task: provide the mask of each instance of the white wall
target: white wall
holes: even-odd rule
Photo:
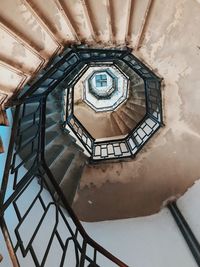
[[[177,201],[177,205],[183,214],[186,220],[189,224],[198,241],[200,242],[200,180],[197,180],[192,187],[188,189],[188,191]]]
[[[165,208],[157,214],[149,216],[123,220],[101,222],[97,223],[86,223],[84,225],[89,234],[100,243],[121,259],[128,263],[128,266],[143,267],[184,267],[190,267],[197,266],[177,226],[168,209]]]

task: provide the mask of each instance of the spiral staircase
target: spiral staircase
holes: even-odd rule
[[[8,151],[0,138],[0,152],[9,151],[7,158],[1,189],[1,213],[2,219],[1,224],[12,261],[13,266],[28,266],[27,258],[31,257],[31,266],[52,266],[48,259],[55,235],[62,251],[60,266],[112,266],[134,266],[134,263],[125,264],[96,243],[88,236],[79,221],[97,221],[130,218],[149,215],[158,212],[164,205],[168,206],[181,230],[198,265],[200,266],[198,243],[189,226],[179,211],[174,201],[188,189],[199,178],[198,147],[199,130],[198,121],[198,90],[193,90],[193,96],[189,89],[198,87],[198,74],[194,68],[198,68],[199,38],[196,34],[197,26],[199,21],[198,14],[200,7],[198,1],[181,0],[168,4],[155,0],[100,0],[50,0],[46,1],[32,0],[1,0],[0,10],[0,125],[9,126],[9,121],[6,114],[6,109],[12,107],[13,117],[13,126],[10,145]],[[140,66],[144,66],[158,78],[161,84],[164,125],[160,116],[154,133],[147,133],[152,139],[141,141],[137,148],[130,148],[135,139],[133,130],[141,126],[140,122],[147,114],[147,97],[144,87],[149,85],[142,79],[137,83],[130,65],[122,60],[118,62],[118,66],[129,78],[129,92],[126,101],[114,110],[110,112],[97,113],[84,103],[81,94],[75,93],[73,111],[79,123],[77,128],[86,133],[93,142],[103,150],[105,145],[123,140],[124,144],[129,141],[129,152],[119,157],[111,156],[107,162],[104,157],[99,158],[95,153],[95,148],[88,148],[83,141],[83,137],[76,132],[66,111],[69,95],[70,81],[77,79],[81,87],[84,82],[84,71],[74,79],[75,72],[81,71],[78,64],[72,62],[73,68],[66,72],[68,61],[63,61],[71,54],[76,53],[76,49],[80,54],[85,50],[123,53],[127,51],[138,59]],[[43,255],[37,254],[34,243],[47,216],[54,216],[56,221]],[[29,240],[21,237],[24,222],[37,201],[42,205],[43,213]],[[30,185],[38,189],[33,202],[22,211],[19,207],[20,197],[26,202],[26,190],[31,195]],[[9,229],[6,213],[12,205],[18,222]],[[74,246],[74,262],[67,263],[68,247]],[[58,226],[60,221],[64,222],[67,239],[63,241],[62,232]],[[192,24],[187,24],[192,13],[194,17]],[[66,79],[58,83],[60,77],[67,74]],[[58,84],[51,90],[51,81]],[[190,47],[187,45],[190,38]]]
[[[74,99],[74,113],[81,123],[86,126],[87,129],[94,137],[99,139],[104,138],[112,137],[123,136],[127,135],[139,122],[146,114],[146,103],[145,96],[144,83],[142,79],[132,72],[131,68],[124,63],[119,61],[118,65],[123,73],[125,73],[129,80],[129,89],[127,98],[125,103],[121,105],[117,108],[113,108],[113,111],[102,112],[96,113],[92,108],[88,108],[88,105],[83,102],[82,99],[81,89],[84,83],[84,80],[87,75],[83,75],[79,82],[74,89],[75,93]],[[93,126],[93,122],[95,119],[98,120],[98,124],[95,125],[95,129]],[[77,89],[78,93],[76,93]]]

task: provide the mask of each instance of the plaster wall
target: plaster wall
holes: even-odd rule
[[[90,165],[85,168],[74,206],[81,219],[90,221],[134,217],[148,215],[157,212],[162,206],[165,200],[171,198],[177,198],[185,192],[200,176],[199,162],[199,152],[200,130],[199,121],[200,117],[199,108],[200,94],[198,89],[200,85],[199,76],[200,36],[198,32],[200,5],[195,1],[180,0],[176,1],[170,0],[166,5],[165,1],[154,1],[148,23],[143,44],[137,55],[156,71],[164,80],[162,91],[163,102],[164,120],[165,126],[157,132],[154,136],[136,157],[132,162],[108,163],[92,166]],[[163,6],[165,6],[165,11],[163,15]]]

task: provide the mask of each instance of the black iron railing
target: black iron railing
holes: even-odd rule
[[[47,94],[42,94],[24,98],[16,105],[13,120],[13,124],[7,159],[3,178],[1,186],[1,204],[0,208],[1,216],[1,224],[4,230],[8,231],[9,237],[9,241],[13,247],[11,252],[13,261],[21,267],[28,266],[34,266],[38,267],[47,266],[68,266],[72,267],[95,266],[128,266],[122,262],[111,254],[89,237],[66,200],[61,190],[46,163],[45,158],[45,136],[46,106]],[[49,187],[54,188],[54,190],[59,197],[59,205],[54,194],[50,193]],[[27,139],[31,132],[33,137]],[[60,203],[63,204],[61,209]]]
[[[58,85],[63,84],[63,89],[68,90],[66,102],[65,120],[63,125],[67,124],[89,154],[90,160],[92,162],[111,159],[112,160],[120,159],[128,157],[134,157],[154,133],[163,125],[162,116],[161,82],[161,79],[157,76],[146,66],[130,53],[130,49],[99,49],[77,48],[73,48],[65,51],[60,57],[55,59],[37,81],[27,88],[27,92],[21,95],[20,100],[24,100],[28,95],[33,94],[33,95],[42,94],[46,95],[55,89]],[[122,71],[120,67],[120,63],[126,64],[127,68],[130,68],[142,78],[144,82],[144,86],[146,102],[146,114],[137,125],[126,137],[113,141],[113,139],[106,139],[103,141],[96,140],[91,136],[87,130],[75,116],[73,107],[74,103],[74,86],[89,67],[98,65],[99,66],[109,66],[113,65]],[[77,129],[82,132],[78,135]]]
[[[152,105],[149,113],[138,126],[127,138],[100,142],[95,140],[73,114],[73,89],[75,84],[88,68],[88,64],[93,65],[97,63],[103,65],[116,64],[117,59],[121,60],[129,54],[129,50],[107,50],[71,49],[53,61],[32,84],[28,85],[14,103],[14,114],[12,131],[1,189],[1,200],[0,204],[1,224],[9,232],[9,240],[12,245],[12,255],[16,256],[15,261],[21,266],[46,266],[54,256],[55,250],[55,243],[60,255],[57,259],[57,266],[64,266],[71,257],[68,257],[68,251],[74,255],[74,261],[72,266],[127,266],[99,245],[88,236],[67,201],[45,161],[45,134],[46,112],[46,102],[49,94],[57,88],[61,88],[61,95],[67,88],[66,103],[66,121],[91,156],[93,160],[128,157],[141,147],[146,140],[146,136],[153,134],[153,130],[158,129],[162,120],[160,107]],[[147,92],[153,96],[160,98],[159,93],[155,96],[155,92],[157,83],[151,84],[152,75],[146,83]],[[52,192],[52,186],[59,197],[59,204]],[[51,229],[41,239],[44,229]],[[49,224],[49,215],[51,219],[51,228]],[[39,244],[44,240],[46,245]],[[65,209],[61,208],[60,202]]]
[[[122,138],[117,139],[107,138],[103,141],[100,141],[93,138],[81,122],[75,117],[73,108],[74,102],[73,96],[74,94],[74,86],[81,76],[80,74],[75,80],[71,80],[70,88],[68,88],[67,101],[66,123],[76,135],[79,140],[89,153],[91,162],[113,159],[121,159],[135,156],[154,133],[163,125],[162,116],[161,82],[161,79],[159,78],[150,70],[127,50],[123,51],[111,50],[98,50],[76,49],[76,55],[86,64],[84,68],[85,72],[89,66],[115,66],[122,71],[118,65],[122,62],[124,63],[141,77],[144,82],[144,90],[146,102],[146,114],[133,130],[132,129],[128,135]],[[77,134],[80,129],[81,134]],[[89,145],[87,144],[89,139]]]
[[[160,79],[156,76],[132,55],[130,57],[128,50],[68,49],[60,56],[55,58],[37,79],[30,85],[26,86],[14,104],[14,112],[12,129],[3,178],[1,185],[0,206],[0,223],[6,239],[14,266],[33,266],[40,267],[44,266],[97,267],[114,266],[129,267],[89,237],[68,203],[45,161],[45,145],[46,105],[48,95],[59,85],[62,90],[68,89],[66,97],[66,112],[63,116],[88,152],[93,160],[115,159],[135,155],[162,124],[162,116],[160,86]],[[117,64],[116,58],[125,62],[137,73],[143,77],[145,84],[146,103],[147,113],[140,123],[125,138],[117,140],[96,141],[76,118],[73,113],[73,89],[76,82],[87,69],[89,64]],[[168,206],[178,225],[199,267],[200,265],[200,249],[199,244],[187,223],[175,204],[174,202]],[[52,186],[56,194],[52,194]],[[55,196],[59,196],[59,200]]]

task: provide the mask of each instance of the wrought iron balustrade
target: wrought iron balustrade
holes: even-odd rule
[[[4,174],[1,186],[1,204],[0,208],[1,216],[1,225],[3,230],[7,232],[7,242],[10,242],[12,249],[10,247],[13,262],[15,262],[15,266],[34,266],[38,267],[47,266],[68,266],[72,267],[97,266],[116,266],[127,267],[127,265],[111,254],[89,237],[66,200],[62,192],[45,161],[45,131],[47,94],[43,94],[27,97],[16,105],[13,120],[13,125]],[[59,202],[55,199],[55,195],[51,193],[49,187],[54,187],[56,193],[59,197]],[[30,131],[35,134],[26,143],[24,137],[29,135]],[[62,201],[62,207],[59,205]]]
[[[75,52],[77,56],[84,65],[85,69],[91,66],[114,66],[124,73],[120,68],[121,62],[124,63],[141,77],[144,82],[144,89],[146,100],[146,114],[142,119],[126,137],[113,140],[112,138],[107,138],[103,141],[100,141],[93,138],[82,123],[75,117],[73,108],[74,102],[73,96],[74,94],[74,86],[82,75],[78,75],[76,79],[71,79],[70,86],[65,88],[69,91],[67,94],[66,121],[74,134],[75,133],[79,140],[89,153],[91,162],[113,159],[116,160],[135,156],[154,133],[163,125],[162,116],[162,103],[160,86],[161,88],[161,79],[155,75],[152,71],[131,54],[129,50],[119,50],[93,49],[76,49]],[[82,132],[78,135],[78,128]],[[92,146],[92,148],[88,143],[88,139]]]
[[[15,109],[11,136],[3,178],[1,185],[0,210],[1,217],[0,222],[7,241],[14,266],[30,266],[41,267],[45,266],[96,267],[114,266],[129,267],[106,250],[89,237],[68,203],[50,170],[45,160],[45,133],[47,100],[49,95],[59,86],[62,94],[67,88],[65,112],[63,118],[88,152],[92,161],[96,161],[108,159],[119,159],[135,155],[155,132],[162,126],[162,114],[160,84],[161,80],[127,50],[86,49],[76,48],[67,50],[61,55],[53,60],[35,81],[25,87],[13,105]],[[125,137],[120,139],[99,141],[94,139],[77,118],[73,115],[73,95],[74,85],[90,66],[100,65],[105,66],[117,65],[119,61],[125,63],[143,78],[145,86],[146,103],[147,111],[145,116],[131,132]],[[199,266],[200,266],[200,251],[198,242],[176,205],[174,203],[168,205]],[[59,200],[51,192],[52,187],[54,188]],[[28,139],[30,132],[32,137]]]
[[[91,162],[94,162],[104,160],[116,160],[128,157],[134,157],[153,134],[163,125],[162,118],[161,79],[154,74],[150,69],[141,62],[133,55],[131,53],[130,49],[100,49],[78,48],[72,48],[55,58],[42,74],[29,86],[26,92],[21,94],[19,100],[23,101],[28,95],[32,94],[36,96],[42,94],[47,95],[60,85],[62,85],[61,95],[65,89],[67,91],[66,102],[64,114],[66,114],[64,123],[68,123],[68,124],[74,134],[75,132],[77,138],[85,148],[89,154]],[[87,70],[90,66],[114,66],[127,76],[125,72],[120,67],[121,63],[125,64],[142,78],[144,82],[144,86],[146,102],[146,113],[144,117],[125,138],[116,139],[114,142],[112,138],[100,141],[92,137],[85,127],[75,116],[73,107],[74,103],[74,87],[81,77]],[[77,129],[82,132],[79,135]],[[121,148],[123,143],[123,150]]]

